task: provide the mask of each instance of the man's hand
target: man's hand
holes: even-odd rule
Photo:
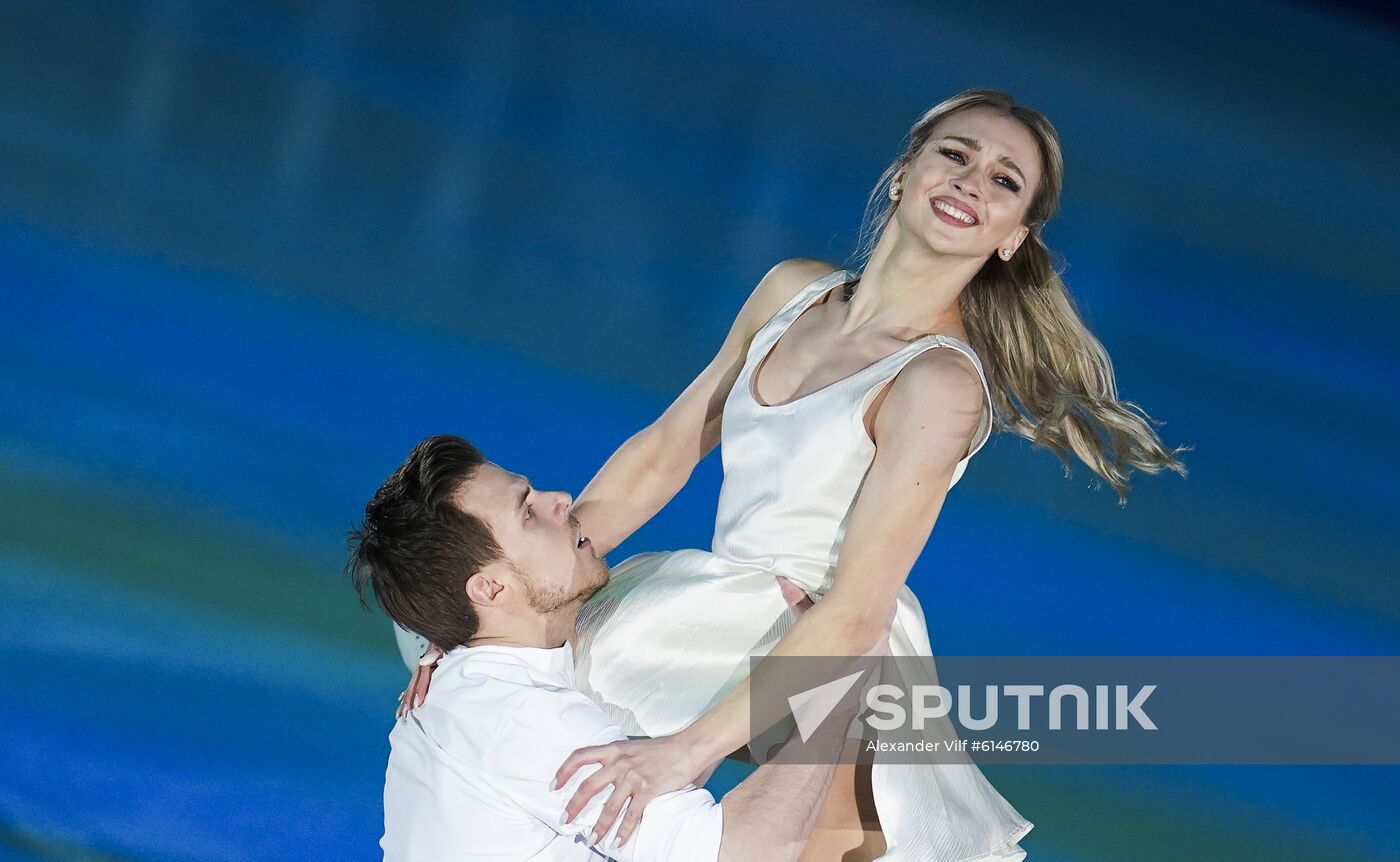
[[[400,695],[396,719],[403,719],[415,708],[422,705],[428,691],[431,677],[438,660],[445,654],[437,646],[429,645],[414,670],[407,689]]]
[[[661,794],[677,790],[696,782],[708,765],[695,763],[692,749],[682,737],[675,735],[646,739],[631,740],[578,749],[564,763],[557,772],[552,789],[563,787],[577,770],[586,764],[602,764],[600,768],[581,783],[565,808],[565,822],[571,822],[595,796],[612,784],[613,789],[597,820],[593,834],[594,842],[607,834],[626,804],[626,813],[616,837],[617,846],[622,846],[638,825],[646,805]]]
[[[682,733],[673,736],[624,741],[576,750],[563,764],[556,775],[554,788],[562,787],[583,765],[598,763],[602,767],[583,781],[566,807],[566,821],[572,821],[594,797],[612,784],[613,788],[597,821],[594,834],[600,837],[607,834],[626,805],[626,813],[617,834],[617,846],[624,844],[639,823],[646,805],[659,795],[680,789],[690,784],[703,785],[718,764],[699,764],[692,749]],[[799,616],[814,604],[812,599],[800,588],[785,578],[777,577],[777,581],[792,612]]]
[[[775,579],[781,588],[783,595],[793,613],[800,617],[805,611],[813,606],[813,602],[806,592],[784,577],[778,575]]]

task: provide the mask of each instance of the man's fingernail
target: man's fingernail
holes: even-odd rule
[[[589,844],[596,844],[599,840],[601,836],[599,831],[596,829],[592,832]]]

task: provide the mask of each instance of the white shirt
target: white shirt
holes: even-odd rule
[[[558,791],[549,790],[558,768],[575,749],[627,738],[592,700],[575,688],[572,646],[551,649],[501,646],[458,647],[438,662],[425,703],[393,727],[384,794],[385,832],[381,844],[386,862],[456,860],[626,860],[690,860],[712,862],[718,857],[723,822],[721,808],[708,791],[693,786],[655,798],[646,808],[641,822],[622,849],[612,846],[621,816],[595,850],[586,844],[608,793],[598,794],[571,824],[563,824],[564,809],[579,784],[599,766],[584,766]]]

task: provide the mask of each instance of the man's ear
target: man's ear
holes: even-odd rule
[[[499,605],[506,597],[506,583],[502,575],[508,569],[504,563],[499,562],[491,564],[468,578],[465,586],[467,598],[475,607],[489,607]]]

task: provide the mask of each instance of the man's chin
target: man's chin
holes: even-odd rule
[[[569,603],[581,606],[607,585],[610,577],[610,568],[599,558],[598,569],[592,573],[593,577],[572,596]]]
[[[602,570],[600,579],[589,586],[586,590],[581,593],[583,602],[586,602],[603,589],[608,584],[610,571],[606,567]]]

